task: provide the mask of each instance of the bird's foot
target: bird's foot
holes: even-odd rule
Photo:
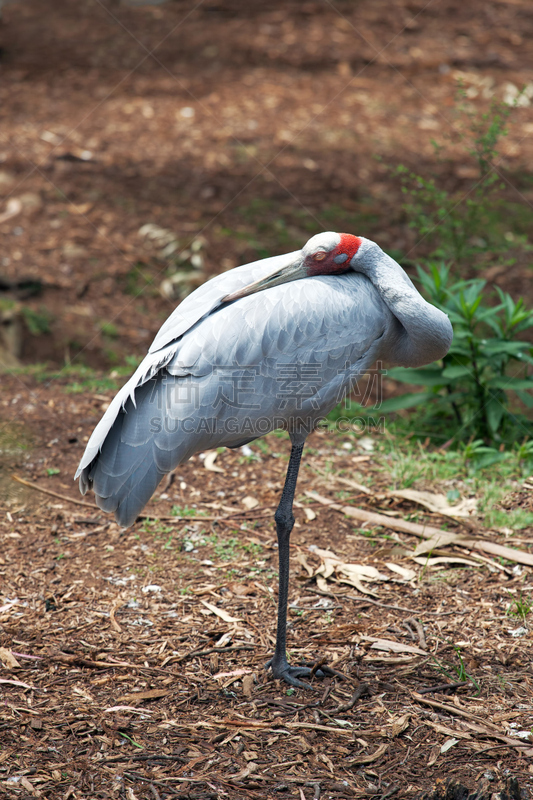
[[[271,668],[273,677],[277,679],[283,680],[290,685],[298,688],[313,689],[310,684],[299,679],[303,677],[312,677],[316,675],[319,678],[337,676],[341,676],[339,673],[322,664],[318,667],[314,665],[297,666],[291,667],[286,658],[277,658],[275,656],[266,663],[265,669]]]

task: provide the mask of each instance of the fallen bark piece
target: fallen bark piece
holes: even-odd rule
[[[226,471],[218,465],[214,465],[218,455],[218,450],[212,450],[205,453],[204,468],[210,471],[219,473],[223,473]]]
[[[20,668],[20,664],[13,655],[12,651],[4,647],[0,647],[0,660],[6,668],[11,669],[16,668]]]
[[[367,641],[373,642],[372,649],[388,652],[403,653],[413,654],[427,656],[427,652],[415,646],[396,642],[389,640],[363,635],[360,639]]]
[[[353,518],[378,526],[385,527],[410,534],[425,539],[431,539],[436,538],[436,545],[443,547],[446,543],[446,537],[454,536],[453,543],[459,546],[473,550],[480,550],[528,566],[533,566],[533,555],[525,552],[484,540],[470,539],[463,538],[456,534],[451,534],[428,525],[422,525],[397,518],[393,518],[372,512],[365,511],[351,506],[343,506],[317,494],[316,492],[306,491],[306,495],[320,503]]]
[[[145,700],[149,700],[156,699],[167,696],[169,694],[169,690],[154,689],[138,692],[134,692],[117,698],[117,702],[130,705],[131,704],[135,705]]]
[[[74,665],[84,666],[92,668],[119,668],[117,667],[138,669],[141,666],[127,662],[117,661],[99,661],[86,658],[82,656],[62,653],[55,653],[49,656],[50,660],[55,661],[69,665]]]
[[[362,755],[352,759],[344,765],[349,767],[359,765],[369,764],[374,762],[381,758],[385,753],[390,745],[387,744],[381,744],[374,753],[364,756]]]
[[[214,614],[219,617],[224,621],[228,623],[233,623],[240,622],[243,620],[240,618],[232,617],[231,615],[222,609],[220,609],[216,606],[205,601],[201,599],[200,600],[201,603]]]
[[[474,498],[465,498],[455,505],[450,505],[447,500],[444,494],[413,490],[414,489],[403,489],[394,491],[387,493],[391,496],[409,500],[422,506],[435,513],[455,518],[468,518],[476,514],[477,507],[477,500]]]

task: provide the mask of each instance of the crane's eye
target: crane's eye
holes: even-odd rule
[[[327,254],[323,251],[319,251],[315,253],[314,253],[312,257],[314,261],[321,261],[325,259]]]

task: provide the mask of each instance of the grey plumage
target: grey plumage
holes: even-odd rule
[[[163,325],[142,364],[114,399],[90,439],[77,471],[83,495],[92,486],[101,509],[114,512],[119,524],[131,525],[155,490],[162,477],[194,453],[219,446],[236,446],[280,426],[288,428],[294,441],[304,440],[310,428],[342,399],[343,392],[378,359],[405,365],[420,365],[440,357],[448,350],[452,330],[446,316],[422,299],[403,270],[374,243],[363,239],[345,274],[320,275],[277,285],[224,304],[223,299],[276,270],[283,270],[304,257],[307,249],[249,264],[213,278],[184,300]],[[323,234],[311,239],[338,244],[339,234]]]

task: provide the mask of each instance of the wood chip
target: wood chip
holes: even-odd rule
[[[214,464],[218,456],[218,450],[212,450],[205,453],[205,458],[203,462],[204,468],[210,471],[219,473],[223,473],[226,471],[224,469],[217,465]]]
[[[0,646],[0,660],[4,665],[8,669],[20,668],[20,664],[9,649]]]
[[[200,601],[207,609],[227,623],[233,623],[242,622],[242,618],[233,617],[225,611],[211,604],[204,600],[200,599]]]
[[[350,760],[349,762],[344,765],[350,767],[358,765],[363,765],[373,763],[381,758],[385,754],[388,749],[389,745],[387,744],[381,744],[373,753],[366,756],[362,755]]]

